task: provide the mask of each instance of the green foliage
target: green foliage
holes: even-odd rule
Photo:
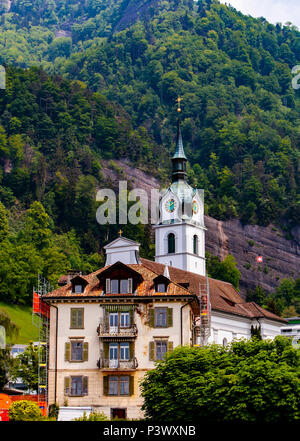
[[[89,414],[89,416],[88,417],[85,411],[83,415],[83,416],[76,418],[72,421],[107,421],[109,420],[105,414],[104,412],[98,412],[95,410]]]
[[[12,344],[18,343],[19,344],[27,344],[31,341],[38,341],[38,331],[37,327],[32,324],[32,307],[28,306],[12,305],[0,302],[0,310],[5,312],[16,325],[18,329],[18,335],[11,335],[13,336],[6,335],[7,343]]]
[[[39,354],[39,350],[44,350],[43,348],[39,349],[39,346],[34,346],[32,342],[30,343],[23,352],[18,355],[15,359],[14,367],[11,371],[11,378],[15,379],[20,377],[27,388],[33,391],[38,391],[38,370]]]
[[[56,403],[52,403],[51,405],[50,403],[48,410],[48,414],[49,418],[55,418],[53,419],[57,420],[59,413],[59,405]]]
[[[37,403],[31,401],[21,400],[13,402],[9,409],[9,417],[10,421],[39,421],[44,420],[40,409]]]
[[[211,255],[208,251],[206,257],[207,271],[210,277],[221,280],[231,283],[237,290],[239,287],[239,281],[241,274],[237,268],[235,259],[232,255],[228,254],[223,261],[220,261],[219,257]]]
[[[276,337],[274,341],[256,339],[235,341],[226,347],[215,345],[197,348],[180,347],[169,353],[163,361],[157,362],[155,370],[147,372],[141,384],[142,394],[144,401],[143,407],[147,417],[156,421],[170,422],[175,420],[182,421],[225,421],[261,422],[293,421],[300,419],[300,368],[300,358],[299,351],[294,349],[288,339],[281,337]]]

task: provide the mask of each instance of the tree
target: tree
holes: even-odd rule
[[[4,347],[0,346],[0,390],[5,386],[8,380],[8,375],[13,363],[13,361],[10,352],[9,347]],[[6,336],[13,338],[18,334],[18,328],[16,324],[12,322],[10,318],[5,311],[0,310],[0,326],[4,326]],[[5,345],[5,340],[4,343]]]
[[[205,423],[215,421],[271,422],[286,421],[293,421],[300,418],[300,357],[299,350],[294,349],[290,341],[286,338],[279,336],[272,341],[256,339],[235,341],[226,347],[215,345],[197,348],[179,347],[172,352],[166,355],[165,359],[156,363],[156,367],[151,371],[147,372],[141,384],[142,394],[144,401],[143,408],[147,418],[167,422],[177,420],[188,422],[201,420]]]
[[[218,256],[213,256],[208,252],[206,253],[207,263],[207,269],[209,276],[216,279],[225,281],[231,283],[237,290],[239,286],[239,281],[241,273],[237,268],[235,259],[232,255],[228,254],[225,259],[221,262]]]
[[[7,211],[4,205],[0,202],[0,242],[5,239],[9,232],[9,228],[7,216]]]
[[[26,347],[25,351],[18,355],[15,360],[15,364],[11,374],[13,378],[22,378],[24,385],[29,389],[33,391],[38,391],[38,372],[39,354],[39,350],[44,350],[39,348],[39,346],[34,346],[31,341],[30,344]]]

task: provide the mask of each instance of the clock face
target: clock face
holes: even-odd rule
[[[176,207],[176,203],[174,199],[171,199],[167,201],[165,205],[166,210],[171,213],[174,212],[174,211]]]
[[[199,210],[199,208],[198,203],[194,200],[192,203],[192,209],[194,214],[197,214]]]

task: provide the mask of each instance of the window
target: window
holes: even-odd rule
[[[119,280],[113,279],[111,281],[111,293],[114,294],[115,294],[119,293]]]
[[[109,395],[118,395],[118,377],[109,377]]]
[[[71,345],[71,360],[74,361],[83,361],[83,343],[81,342],[72,342]]]
[[[128,279],[123,279],[121,280],[120,281],[120,293],[126,293],[124,294],[128,293]]]
[[[175,235],[172,233],[171,232],[168,236],[168,251],[169,255],[171,253],[175,253]]]
[[[166,284],[162,283],[159,283],[156,288],[156,292],[162,292],[160,293],[166,292]]]
[[[156,360],[162,360],[164,356],[167,351],[167,341],[157,341],[156,344]]]
[[[83,291],[83,286],[79,284],[76,284],[74,288],[74,292],[77,293],[83,293],[84,289]]]
[[[193,237],[193,253],[197,255],[198,255],[198,237],[199,236],[195,235]]]
[[[155,308],[155,327],[167,327],[167,308]]]
[[[226,347],[228,343],[228,340],[225,338],[223,338],[223,343],[222,343],[224,347]]]
[[[116,279],[106,279],[106,293],[117,294],[121,293],[123,294],[132,293],[132,280],[131,278],[129,279],[120,279],[122,280]]]
[[[108,395],[130,395],[130,377],[128,376],[109,376],[108,379]]]
[[[130,317],[129,312],[122,312],[120,315],[120,327],[125,328],[130,326]]]
[[[80,376],[76,377],[71,377],[71,391],[70,395],[73,396],[81,396],[83,393],[83,386],[82,377]]]
[[[125,361],[125,360],[129,360],[129,343],[120,343],[120,360]]]
[[[71,319],[70,328],[75,329],[83,329],[84,327],[84,308],[71,308]]]

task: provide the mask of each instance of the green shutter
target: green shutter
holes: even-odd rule
[[[167,308],[167,325],[168,327],[172,327],[173,325],[173,308]]]
[[[108,378],[109,378],[108,376],[104,376],[103,379],[103,395],[107,396],[108,394]]]
[[[130,309],[129,313],[130,317],[130,326],[133,326],[134,322],[134,309],[132,309],[134,308]]]
[[[87,376],[83,376],[83,395],[88,395],[88,378]]]
[[[104,315],[104,321],[106,329],[108,329],[109,323],[109,311],[107,310],[105,310]]]
[[[88,361],[88,342],[84,342],[83,345],[83,361]]]
[[[169,341],[168,342],[168,347],[167,345],[168,351],[169,352],[173,351],[173,342]]]
[[[64,380],[64,393],[67,397],[70,393],[70,377],[65,377]]]
[[[75,309],[71,308],[70,326],[70,328],[75,328],[77,323],[76,316],[77,318],[77,314]]]
[[[154,309],[155,308],[151,308],[149,311],[149,326],[151,327],[155,327],[154,318],[154,314],[155,316],[154,311],[155,313]]]
[[[155,361],[155,342],[153,341],[149,343],[149,360],[151,361]]]
[[[131,342],[129,344],[129,357],[131,361],[134,357],[134,344],[135,343]]]
[[[129,376],[129,395],[134,395],[134,378],[133,376]]]
[[[71,357],[71,344],[70,342],[66,342],[65,345],[65,361],[70,361]]]
[[[108,359],[109,357],[109,343],[105,342],[103,343],[104,355],[104,359]]]

